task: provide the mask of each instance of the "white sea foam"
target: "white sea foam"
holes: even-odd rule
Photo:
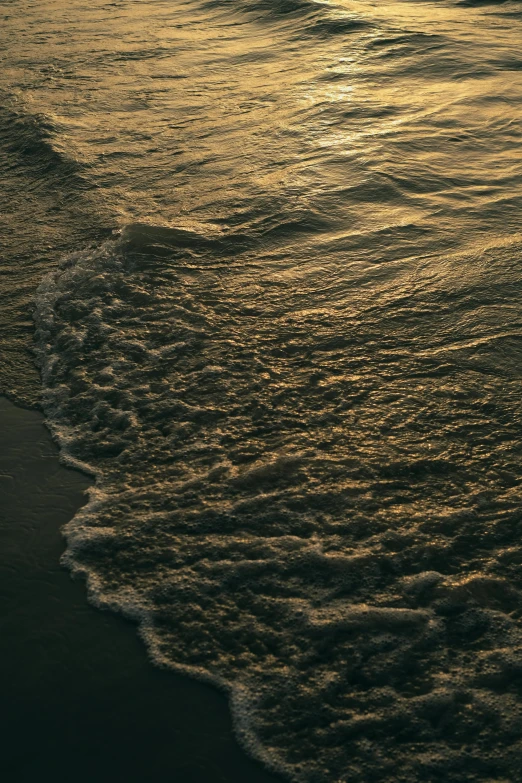
[[[424,359],[415,351],[390,352],[386,340],[378,362],[370,355],[361,361],[360,320],[296,318],[290,290],[286,301],[264,289],[265,319],[241,315],[250,266],[241,271],[241,257],[217,276],[214,267],[227,238],[181,234],[160,229],[161,249],[153,228],[127,230],[101,247],[75,254],[41,284],[35,316],[48,419],[67,462],[88,470],[97,477],[89,502],[67,526],[66,565],[87,579],[90,599],[100,607],[117,610],[136,621],[154,663],[212,682],[229,693],[238,735],[256,758],[300,782],[368,779],[401,774],[404,780],[436,779],[439,774],[464,781],[472,757],[478,777],[506,762],[505,746],[518,730],[512,714],[520,648],[518,572],[504,566],[519,559],[516,545],[517,495],[501,481],[507,470],[506,436],[482,417],[483,394],[458,364],[440,378],[437,364],[418,375]],[[470,439],[479,419],[481,439],[489,437],[489,453],[463,460],[453,434],[466,420]],[[482,490],[485,459],[498,477],[495,493]],[[401,421],[399,440],[382,438],[380,422]],[[400,279],[387,297],[391,323],[396,323],[393,300],[401,286]],[[439,445],[427,447],[425,439],[434,437],[433,416]],[[367,318],[364,299],[359,299],[360,318]],[[377,365],[387,384],[374,381]],[[425,298],[417,304],[427,319]],[[463,382],[470,391],[459,397]]]

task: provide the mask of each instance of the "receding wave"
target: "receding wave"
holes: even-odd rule
[[[513,360],[519,355],[515,308],[521,294],[515,247],[496,248],[475,258],[373,280],[372,288],[313,268],[306,286],[302,261],[284,269],[265,267],[260,249],[206,225],[187,224],[175,229],[133,224],[105,245],[72,254],[39,288],[36,314],[38,354],[43,376],[46,412],[65,459],[97,476],[88,505],[68,524],[65,563],[88,580],[91,601],[135,618],[155,662],[214,682],[229,691],[239,734],[252,753],[297,781],[452,780],[517,779],[522,725],[516,708],[521,689],[520,568],[520,391],[518,377],[491,371],[498,352],[498,307],[514,325],[505,348]]]

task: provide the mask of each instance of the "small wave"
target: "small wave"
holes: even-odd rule
[[[17,107],[0,97],[0,143],[11,156],[16,156],[18,167],[31,167],[31,172],[55,184],[58,179],[80,190],[92,189],[92,185],[84,175],[85,167],[69,155],[59,144],[60,128],[48,117],[42,114],[34,114]]]
[[[293,28],[290,32],[291,39],[312,38],[328,38],[345,35],[373,27],[369,19],[351,11],[341,5],[336,4],[322,0],[256,0],[252,2],[245,0],[239,4],[233,3],[234,11],[240,10],[252,17],[266,21],[273,21],[286,25],[290,24]],[[211,0],[206,6],[215,7],[215,1]]]
[[[188,222],[185,226],[169,227],[161,226],[144,223],[135,223],[125,226],[121,232],[119,239],[119,244],[125,251],[141,254],[144,260],[148,257],[154,258],[171,256],[183,250],[189,250],[193,252],[212,252],[216,256],[227,257],[232,254],[240,252],[252,246],[253,240],[251,236],[240,232],[224,232],[218,227],[207,223],[204,226]]]

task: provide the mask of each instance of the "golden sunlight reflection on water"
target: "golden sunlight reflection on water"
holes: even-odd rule
[[[62,236],[83,221],[64,207],[81,202],[90,221],[118,231],[62,241],[63,265],[51,245],[46,264],[13,239],[11,276],[36,294],[37,345],[48,417],[68,458],[100,476],[92,503],[69,525],[67,563],[91,578],[91,599],[138,619],[155,661],[229,686],[240,735],[254,753],[306,783],[381,780],[470,782],[517,779],[522,729],[513,721],[522,636],[514,608],[522,595],[520,540],[521,413],[520,230],[522,211],[522,26],[514,3],[470,8],[454,2],[314,2],[309,0],[106,2],[19,2],[6,8],[3,31],[10,52],[1,76],[15,95],[6,109],[9,161],[31,204],[12,223],[26,243],[27,224],[47,227],[51,214],[63,221]]]

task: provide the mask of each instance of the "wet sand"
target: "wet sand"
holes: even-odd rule
[[[85,501],[88,478],[59,464],[56,450],[38,412],[19,409],[0,397],[0,689],[2,700],[0,723],[2,780],[8,783],[23,783],[36,780],[105,782],[119,780],[153,783],[160,780],[184,783],[276,783],[277,779],[244,755],[233,737],[226,697],[208,686],[151,666],[134,627],[121,618],[96,610],[87,604],[84,584],[73,580],[58,562],[64,545],[59,530]]]

